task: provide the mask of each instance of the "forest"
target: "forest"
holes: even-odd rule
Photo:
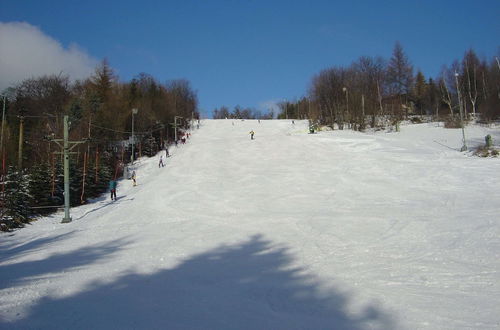
[[[500,118],[500,65],[498,57],[488,59],[479,57],[472,48],[464,53],[463,58],[443,67],[438,77],[425,77],[421,71],[415,69],[400,43],[396,41],[390,60],[381,57],[361,56],[347,67],[335,66],[323,69],[312,77],[309,89],[305,96],[293,101],[284,101],[279,103],[278,119],[309,119],[312,125],[328,126],[334,129],[350,128],[356,130],[363,130],[368,127],[375,128],[386,128],[391,127],[398,130],[399,121],[410,119],[418,122],[427,118],[446,121],[447,127],[459,127],[472,119],[487,122]],[[213,118],[257,118],[251,110],[242,111],[238,106],[232,112],[225,106],[213,111]]]
[[[63,202],[64,183],[61,147],[55,142],[63,138],[63,116],[67,115],[69,119],[69,141],[77,143],[70,156],[70,197],[72,206],[82,204],[106,191],[109,181],[120,177],[131,158],[133,141],[135,159],[144,155],[152,156],[174,142],[176,131],[180,137],[199,117],[197,96],[187,80],[175,80],[161,83],[148,74],[142,73],[128,82],[120,82],[107,60],[103,60],[96,68],[94,74],[84,81],[71,81],[69,77],[62,74],[30,78],[2,92],[3,112],[1,139],[2,173],[0,202],[1,206],[0,229],[6,231],[22,226],[38,216],[50,213],[60,208]]]

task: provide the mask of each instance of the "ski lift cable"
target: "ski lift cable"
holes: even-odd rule
[[[91,126],[102,129],[114,132],[126,134],[132,134],[132,132],[130,131],[122,131],[109,128],[93,124],[91,124]],[[151,132],[153,132],[158,131],[163,129],[163,127],[159,127],[161,128],[158,128],[146,131],[140,132],[135,131],[134,134],[137,135],[141,135],[148,134]]]

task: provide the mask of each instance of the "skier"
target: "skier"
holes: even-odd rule
[[[165,148],[166,154],[166,158],[170,156],[169,153],[168,147]]]
[[[133,186],[134,186],[138,185],[136,183],[136,174],[135,169],[132,173],[132,174],[131,178],[133,182]]]
[[[109,185],[109,187],[111,195],[111,200],[115,200],[117,199],[116,195],[116,191],[117,183],[115,180],[110,180]]]
[[[163,159],[163,155],[160,155],[159,165],[159,169],[161,167],[164,167]]]
[[[251,140],[255,139],[254,138],[254,135],[255,133],[252,129],[249,133],[251,136]]]

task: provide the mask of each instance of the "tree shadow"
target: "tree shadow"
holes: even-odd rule
[[[368,306],[355,314],[346,312],[350,298],[335,288],[328,288],[312,276],[306,275],[302,269],[291,267],[292,257],[286,248],[278,246],[260,236],[255,236],[243,243],[235,246],[221,246],[208,252],[192,256],[175,267],[150,274],[129,273],[110,283],[94,282],[77,295],[61,298],[44,298],[25,314],[25,318],[10,322],[0,322],[0,327],[12,328],[65,329],[235,329],[394,329],[394,324],[388,314],[374,306]]]
[[[14,259],[14,257],[7,258],[0,267],[0,289],[16,287],[21,285],[26,282],[52,274],[79,267],[83,267],[97,261],[104,259],[117,251],[123,246],[128,243],[123,240],[115,240],[102,245],[85,247],[68,253],[62,253],[54,254],[47,258],[38,260],[33,260],[14,263],[4,263],[10,259]],[[45,245],[55,242],[68,235],[68,234],[36,240],[10,249],[10,254],[14,254],[18,257],[30,251],[41,248]]]
[[[26,253],[39,249],[48,244],[59,241],[65,238],[68,238],[72,236],[74,231],[55,236],[48,237],[35,239],[31,241],[19,244],[12,242],[8,242],[4,241],[0,242],[0,260],[5,261],[9,259],[14,257],[18,257]]]
[[[115,202],[105,198],[101,202],[101,206],[97,206],[87,211],[83,214],[75,219],[75,220],[79,220],[94,212],[98,211],[112,204],[119,204],[126,201],[133,201],[134,199],[135,198],[131,198],[125,199],[125,196],[118,196]]]

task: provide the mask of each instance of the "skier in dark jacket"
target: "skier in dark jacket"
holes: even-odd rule
[[[109,183],[109,187],[111,195],[111,200],[116,200],[116,192],[117,182],[115,180],[111,180]]]

